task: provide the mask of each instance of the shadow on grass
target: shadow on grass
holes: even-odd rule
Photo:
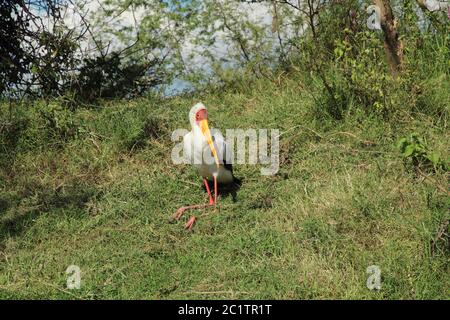
[[[0,210],[3,214],[0,217],[0,251],[4,250],[4,243],[6,239],[22,235],[35,221],[42,213],[55,211],[53,209],[76,209],[70,211],[79,217],[87,215],[86,204],[93,199],[99,199],[103,194],[92,186],[80,185],[74,185],[66,189],[66,191],[43,188],[34,191],[37,196],[38,200],[34,201],[35,205],[25,208],[19,206],[22,201],[27,198],[27,192],[30,197],[29,190],[24,192],[26,193],[20,197],[16,196],[7,198],[7,197],[0,198]]]

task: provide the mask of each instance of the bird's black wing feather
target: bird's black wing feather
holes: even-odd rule
[[[221,134],[220,133],[217,137],[214,135],[212,136],[213,140],[215,143],[220,142],[223,144],[222,149],[224,151],[222,155],[222,159],[221,160],[225,169],[231,172],[234,179],[234,182],[240,185],[241,181],[241,180],[235,177],[233,173],[233,170],[232,163],[227,163],[227,150],[228,150],[226,141],[225,140]]]
[[[233,170],[232,165],[231,163],[227,163],[225,159],[223,159],[224,166],[226,170],[231,171],[232,175],[233,174]]]

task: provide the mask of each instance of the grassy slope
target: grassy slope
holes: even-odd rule
[[[354,115],[343,121],[317,120],[311,116],[312,99],[293,82],[289,81],[278,86],[260,82],[244,93],[228,91],[224,93],[174,99],[157,103],[145,99],[113,104],[98,110],[79,110],[74,117],[84,128],[77,137],[61,144],[50,136],[42,121],[37,121],[12,139],[14,148],[3,155],[0,177],[0,298],[142,298],[146,299],[209,298],[448,298],[450,284],[448,251],[438,251],[432,256],[430,244],[439,226],[448,216],[448,197],[436,188],[436,184],[446,187],[448,176],[436,174],[433,182],[416,177],[406,169],[394,143],[399,137],[414,131],[426,136],[429,146],[443,154],[448,154],[450,133],[444,121],[437,124],[422,116],[393,124],[362,115]],[[170,133],[173,129],[188,126],[187,111],[200,98],[209,108],[211,126],[222,128],[278,128],[283,132],[280,173],[273,177],[261,177],[256,166],[236,166],[236,175],[244,179],[236,204],[229,198],[220,199],[221,210],[204,212],[191,234],[183,230],[182,223],[168,225],[167,218],[181,205],[206,201],[200,179],[190,167],[172,165]],[[366,289],[366,268],[373,264],[381,266],[383,288],[378,293]],[[65,270],[71,264],[80,265],[82,272],[81,290],[67,290]],[[141,134],[148,117],[157,119],[164,134],[156,139]],[[38,118],[37,108],[30,107],[26,112],[28,118]]]

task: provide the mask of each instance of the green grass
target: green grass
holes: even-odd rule
[[[449,218],[448,173],[439,171],[426,178],[408,169],[395,145],[400,137],[415,132],[426,138],[429,148],[448,158],[450,134],[446,118],[438,120],[419,114],[399,116],[396,120],[388,121],[354,111],[341,121],[315,117],[314,101],[292,81],[286,80],[281,85],[260,81],[245,91],[235,90],[161,100],[152,98],[104,103],[97,109],[80,109],[74,113],[59,108],[56,100],[46,107],[43,101],[20,108],[10,123],[2,129],[0,157],[0,298],[169,299],[205,298],[250,299],[448,299],[450,290],[450,275],[448,229],[440,232]],[[170,133],[177,128],[188,128],[187,113],[199,99],[209,108],[210,126],[221,128],[279,128],[281,133],[281,166],[277,176],[261,177],[258,166],[236,165],[235,174],[244,180],[236,204],[228,197],[220,199],[220,210],[202,211],[192,233],[182,229],[189,215],[177,224],[168,224],[168,219],[179,206],[207,201],[200,179],[190,166],[172,164]],[[366,267],[377,264],[381,269],[382,287],[379,292],[367,290]],[[81,290],[66,290],[66,268],[73,263],[82,270]],[[6,106],[2,106],[3,118],[7,124]],[[58,119],[56,123],[48,123],[52,117]]]

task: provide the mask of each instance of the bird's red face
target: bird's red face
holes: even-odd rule
[[[197,112],[195,116],[196,122],[198,123],[203,120],[207,120],[208,118],[207,110],[205,109],[201,109],[198,111]]]

